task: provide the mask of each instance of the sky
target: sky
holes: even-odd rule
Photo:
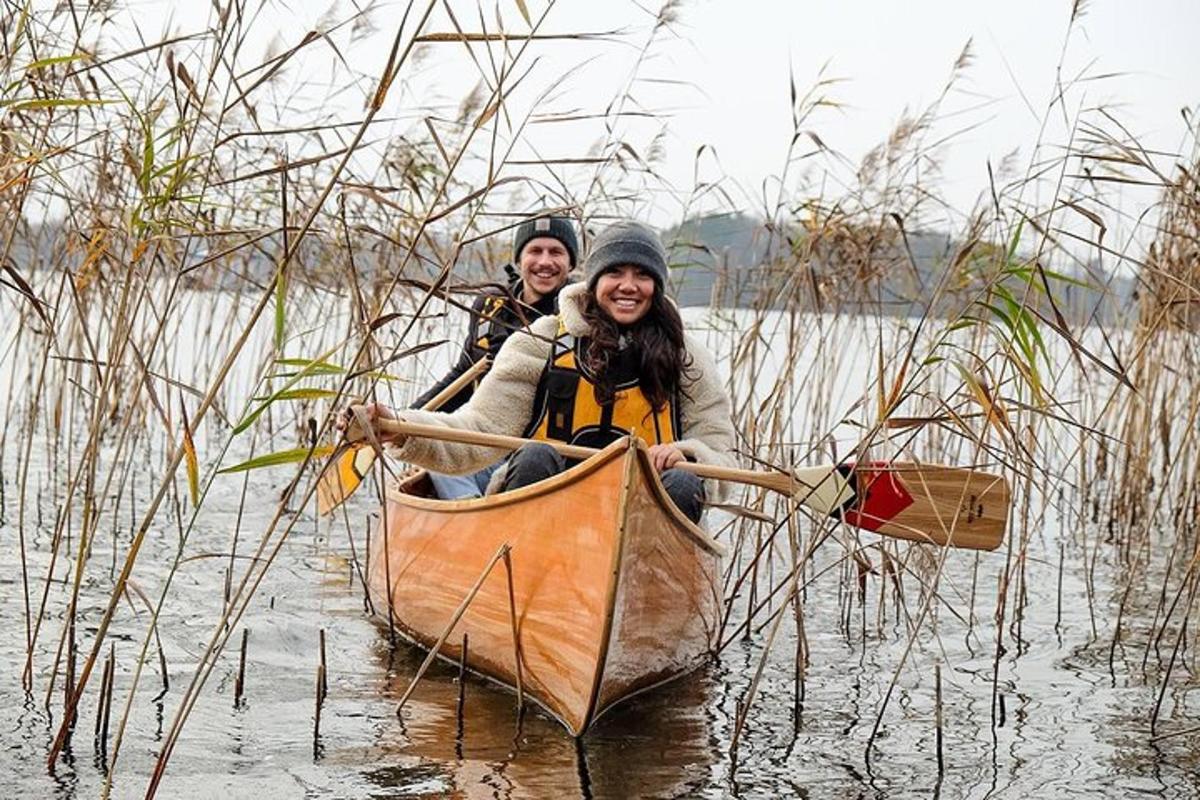
[[[1105,108],[1146,146],[1170,154],[1187,145],[1182,109],[1200,106],[1200,3],[1195,0],[1092,0],[1069,31],[1070,1],[1012,0],[1003,3],[955,0],[692,0],[675,5],[668,24],[654,25],[660,6],[622,0],[524,0],[541,33],[616,33],[596,39],[531,42],[515,70],[524,75],[507,96],[508,117],[499,123],[499,146],[514,142],[511,157],[519,161],[592,157],[614,138],[645,159],[655,153],[653,180],[623,178],[605,167],[604,177],[631,192],[624,209],[663,225],[695,211],[732,205],[752,210],[770,206],[784,182],[785,195],[835,191],[849,183],[856,164],[908,113],[921,112],[943,92],[956,60],[970,41],[971,58],[941,104],[941,118],[929,141],[955,134],[940,149],[939,186],[949,202],[948,215],[965,215],[988,187],[988,170],[1009,155],[1018,172],[1028,165],[1040,135],[1046,157],[1067,141],[1068,126]],[[316,115],[347,121],[361,118],[364,98],[373,90],[406,5],[399,2],[248,2],[252,23],[239,63],[245,68],[296,43],[310,29],[331,30],[327,39],[307,48],[253,97],[263,126],[297,124]],[[423,117],[452,119],[483,73],[491,73],[486,47],[450,43],[423,46],[406,66],[368,139],[367,161],[396,136],[424,136]],[[135,41],[202,29],[212,17],[209,3],[138,1],[124,5],[100,47],[114,51]],[[549,168],[517,164],[500,173],[530,179],[507,202],[533,204],[558,195],[594,199],[595,165],[561,164]],[[463,29],[527,31],[518,0],[451,0],[450,7]],[[831,150],[784,168],[793,129],[791,86],[801,95],[826,78],[821,94],[830,101],[807,118],[803,127]],[[525,114],[596,114],[617,109],[653,115],[620,117],[611,132],[597,119],[520,126]],[[480,136],[462,169],[469,180],[482,181],[493,144]],[[1047,113],[1061,59],[1068,115]],[[439,2],[424,31],[453,31],[449,16]],[[199,69],[204,55],[179,46],[176,58]],[[343,23],[364,7],[371,25]],[[293,158],[315,143],[288,145]],[[439,124],[448,143],[456,138],[448,124]]]
[[[1070,13],[1070,3],[1041,0],[997,3],[923,0],[902,3],[850,0],[842,2],[748,3],[705,3],[685,12],[683,23],[693,28],[694,46],[689,62],[699,65],[709,99],[681,119],[683,130],[706,130],[720,149],[728,171],[749,180],[778,166],[771,161],[788,132],[786,84],[789,67],[800,85],[811,83],[825,66],[826,74],[846,80],[832,91],[845,105],[843,113],[823,115],[819,123],[823,138],[855,160],[888,133],[906,109],[922,109],[941,92],[955,60],[969,40],[974,58],[946,104],[946,110],[964,112],[952,127],[981,125],[955,140],[947,180],[977,188],[986,177],[985,164],[1020,146],[1027,158],[1052,93]],[[1069,41],[1063,74],[1127,73],[1080,88],[1070,97],[1079,107],[1115,103],[1135,133],[1164,148],[1178,148],[1185,132],[1179,109],[1200,103],[1200,49],[1191,44],[1200,32],[1200,3],[1188,0],[1131,3],[1115,0],[1089,3]]]

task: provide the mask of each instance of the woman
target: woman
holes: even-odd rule
[[[543,215],[529,219],[515,229],[512,248],[512,263],[517,268],[505,267],[511,276],[507,291],[491,291],[480,295],[473,304],[470,323],[460,357],[444,376],[413,402],[414,409],[422,407],[485,357],[495,358],[511,333],[548,314],[555,312],[559,290],[566,284],[570,270],[576,266],[578,243],[572,222],[567,217]],[[438,496],[443,499],[463,499],[482,496],[497,464],[491,464],[471,474],[453,475],[431,472],[430,477]],[[474,392],[474,385],[468,384],[443,403],[439,410],[450,413],[465,404]]]
[[[666,253],[656,233],[642,224],[624,220],[599,233],[585,262],[586,283],[569,286],[559,293],[559,314],[542,318],[508,338],[491,369],[469,401],[453,413],[404,411],[405,421],[460,429],[600,446],[631,433],[647,440],[651,459],[672,499],[691,520],[699,521],[708,492],[719,493],[721,487],[706,487],[696,475],[674,468],[684,459],[732,467],[735,442],[728,398],[711,358],[699,343],[685,334],[678,311],[663,293],[668,274]],[[390,439],[401,459],[443,472],[468,473],[494,461],[504,454],[492,448],[449,443],[430,439]],[[505,491],[554,475],[569,466],[550,446],[538,443],[521,447],[491,479]],[[362,419],[394,418],[396,413],[382,405],[359,406]],[[354,424],[348,434],[353,440],[362,437]],[[346,426],[353,415],[342,418]]]

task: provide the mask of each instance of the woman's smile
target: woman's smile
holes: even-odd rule
[[[598,305],[611,318],[620,325],[629,326],[639,321],[649,312],[656,285],[653,276],[642,268],[634,265],[618,265],[607,270],[598,277],[594,291]]]

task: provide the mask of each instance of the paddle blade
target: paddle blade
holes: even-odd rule
[[[326,465],[318,481],[316,489],[319,515],[326,515],[344,502],[362,483],[375,459],[375,451],[370,447],[365,445],[351,446],[334,455]]]
[[[800,503],[816,513],[835,515],[836,511],[847,507],[856,496],[852,479],[848,470],[831,466],[804,467],[789,475],[785,473],[760,473],[767,480],[756,480],[755,483],[792,496]]]
[[[869,462],[840,467],[856,490],[854,499],[834,513],[855,526],[892,537],[969,549],[993,550],[1003,542],[1010,505],[1010,490],[1004,476],[966,468],[896,462]]]

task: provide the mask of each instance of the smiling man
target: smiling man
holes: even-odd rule
[[[415,401],[413,408],[420,408],[485,356],[494,358],[511,333],[526,327],[540,317],[555,313],[557,298],[578,258],[578,242],[573,224],[567,217],[544,215],[531,218],[515,228],[512,250],[513,267],[507,267],[511,280],[505,292],[495,291],[481,295],[473,304],[471,321],[460,357],[447,373]],[[482,496],[495,465],[472,474],[456,476],[431,473],[431,480],[442,499],[458,499]],[[475,386],[469,384],[443,404],[440,410],[450,412],[464,405],[472,396]]]

